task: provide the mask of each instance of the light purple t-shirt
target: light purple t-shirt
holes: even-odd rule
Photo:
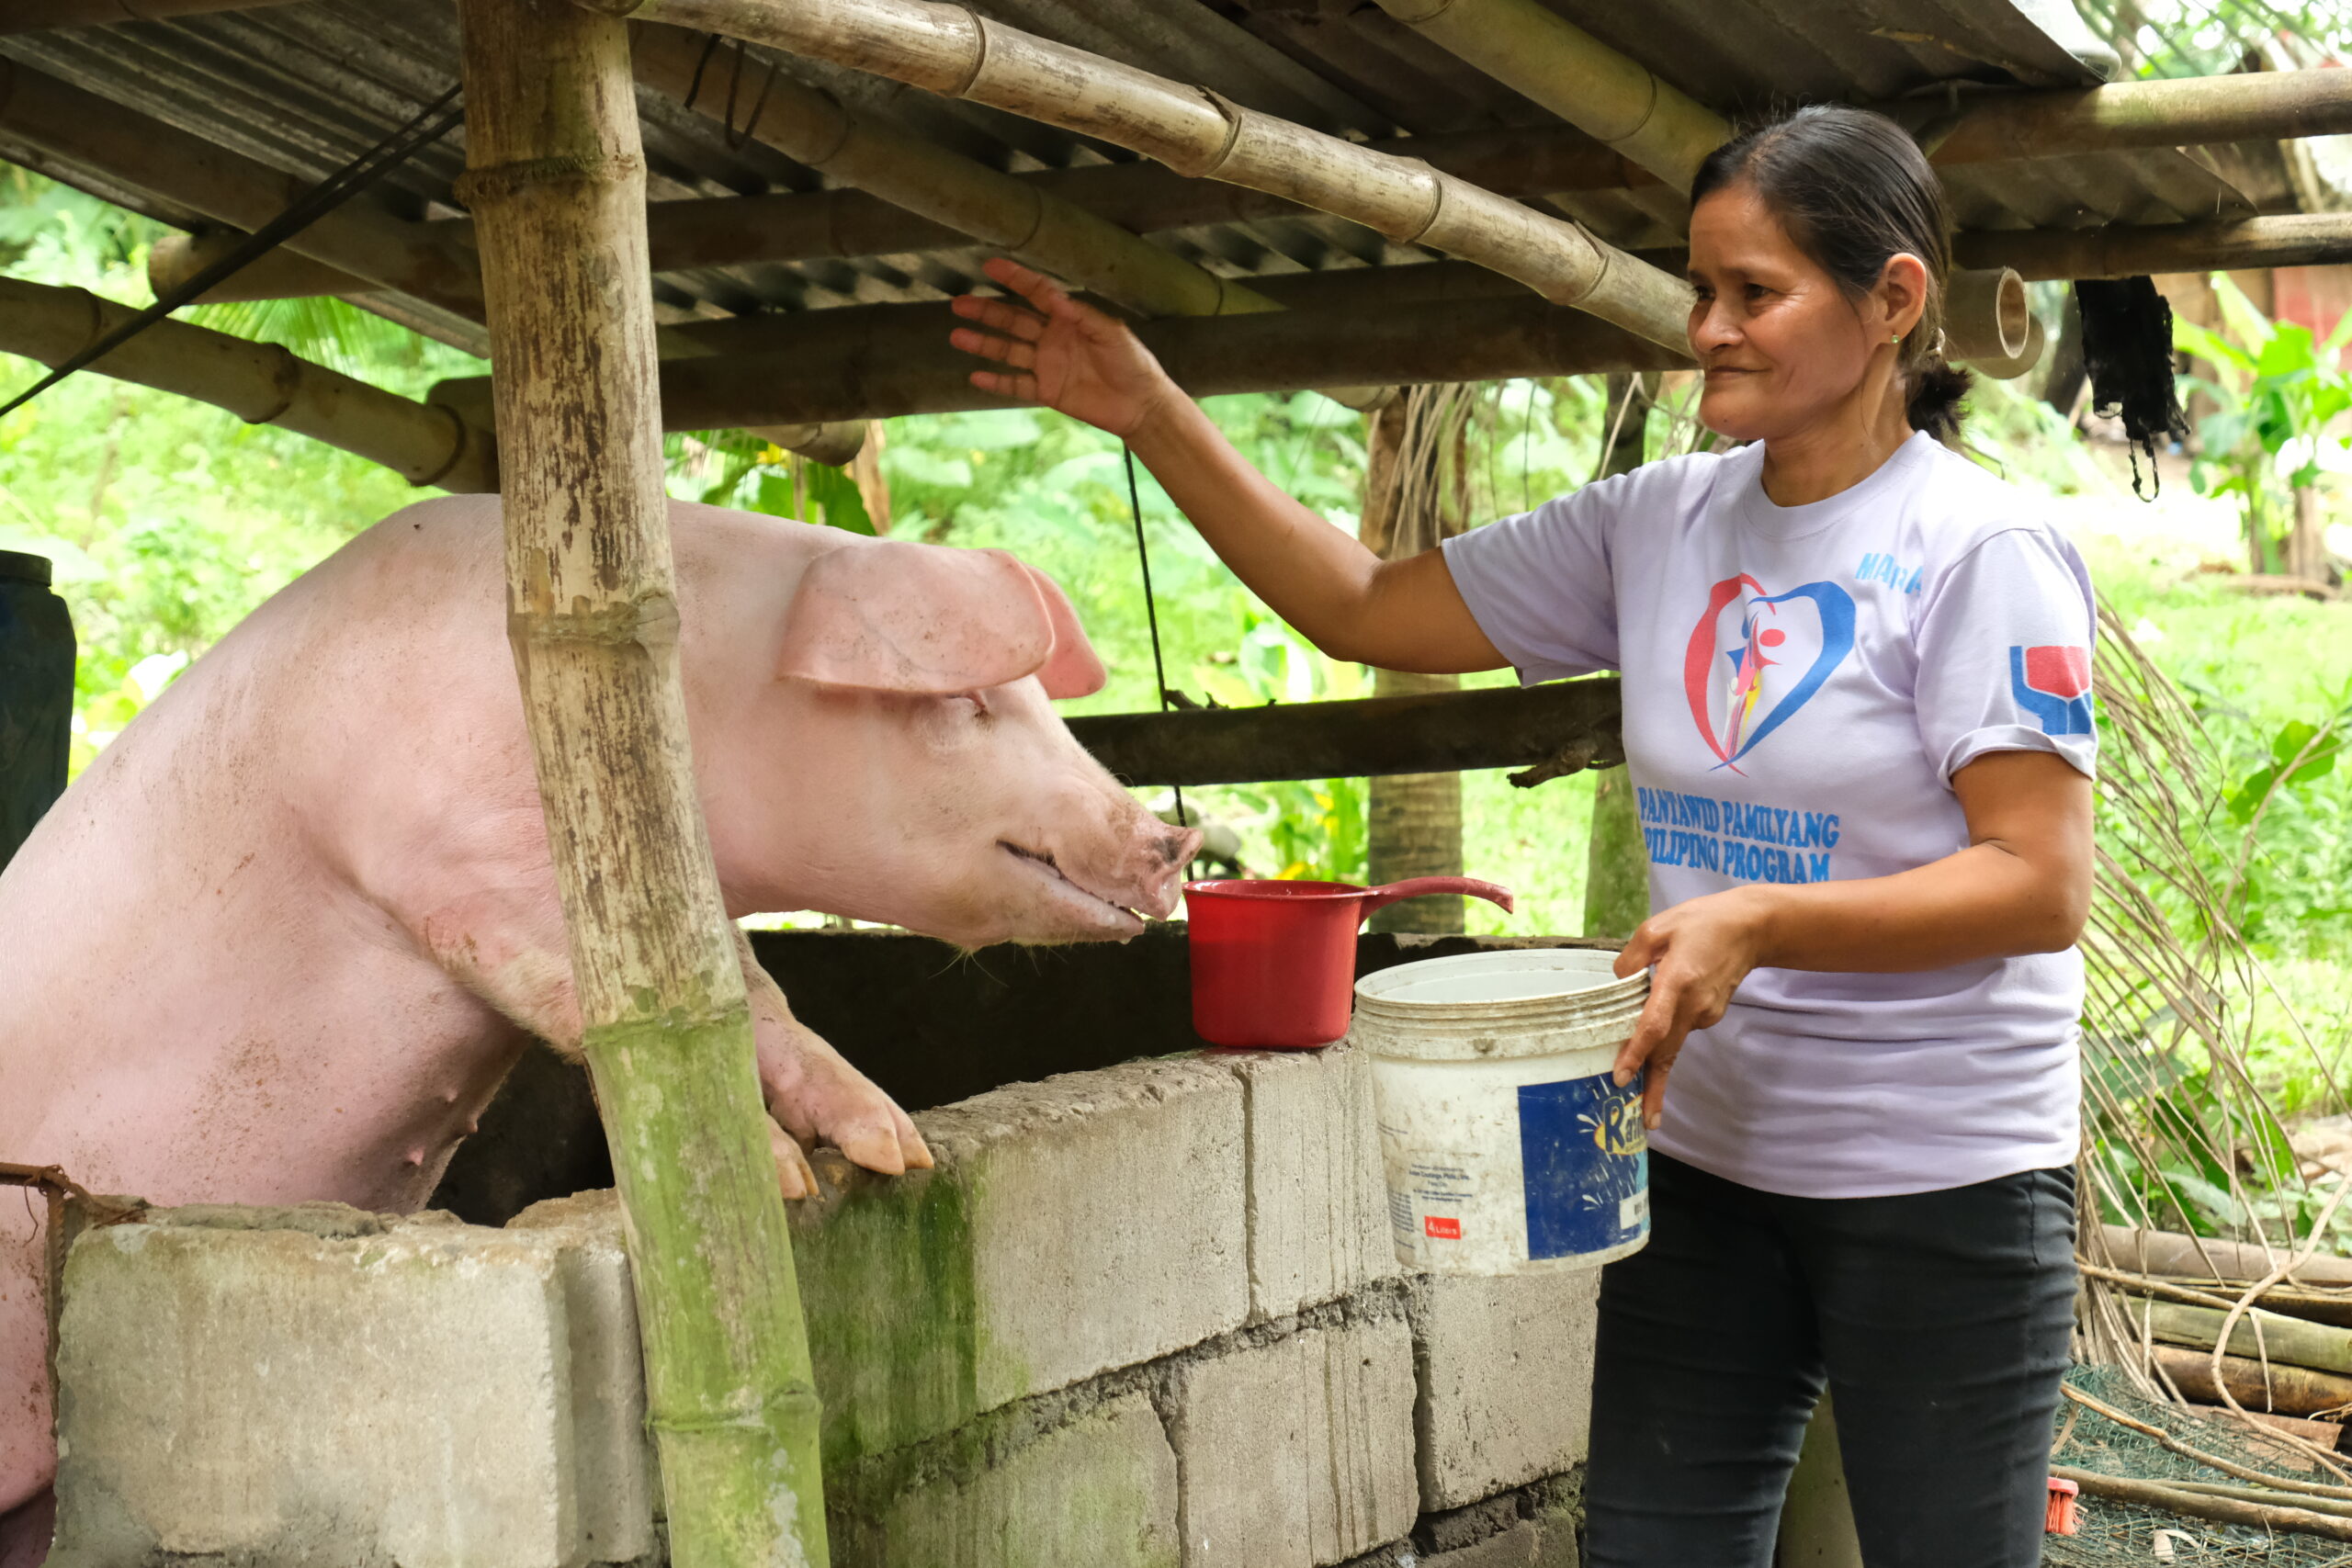
[[[1919,434],[1862,483],[1816,504],[1781,508],[1761,490],[1761,446],[1656,463],[1446,541],[1446,561],[1475,618],[1527,683],[1615,669],[1623,672],[1625,745],[1650,858],[1653,908],[1753,882],[1802,883],[1894,874],[1960,852],[1970,842],[1951,775],[1991,750],[2047,750],[2089,775],[2096,748],[2087,684],[2096,612],[2085,565],[2028,498]],[[1755,970],[1718,1025],[1691,1035],[1674,1069],[1655,1147],[1713,1173],[1769,1191],[1824,1198],[1936,1190],[2072,1162],[2079,1141],[2076,1032],[2084,988],[2081,955],[2072,950],[1897,975]]]

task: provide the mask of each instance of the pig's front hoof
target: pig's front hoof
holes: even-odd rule
[[[779,1183],[783,1197],[789,1201],[813,1196],[819,1190],[818,1180],[804,1149],[791,1134],[771,1119],[769,1124],[770,1142],[776,1163]]]
[[[933,1167],[933,1157],[907,1113],[820,1037],[796,1024],[771,1044],[763,1044],[761,1066],[768,1111],[797,1150],[806,1145],[829,1143],[857,1166],[888,1176]],[[813,1174],[808,1175],[808,1191],[818,1190]]]

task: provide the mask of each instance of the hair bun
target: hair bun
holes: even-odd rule
[[[1939,356],[1919,365],[1909,373],[1910,392],[1906,407],[1907,420],[1914,429],[1925,432],[1939,441],[1948,444],[1959,434],[1962,420],[1960,405],[1974,382],[1972,371],[1947,363]]]

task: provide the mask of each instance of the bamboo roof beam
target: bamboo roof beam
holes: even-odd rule
[[[1555,307],[1522,291],[1515,297],[1408,304],[1370,314],[1340,310],[1303,310],[1220,318],[1165,318],[1136,329],[1181,387],[1193,396],[1298,389],[1333,378],[1367,384],[1468,380],[1685,367],[1684,356],[1584,314]],[[675,430],[855,420],[1006,406],[968,383],[973,362],[946,342],[956,318],[941,304],[842,308],[671,329],[750,348],[701,359],[665,359],[661,367],[664,428]],[[444,380],[428,396],[473,418],[488,404],[489,378]]]
[[[267,252],[200,297],[198,302],[334,296],[379,304],[375,284],[279,248]],[[160,298],[249,238],[240,231],[229,230],[165,237],[151,249],[148,272],[150,285]],[[863,427],[794,425],[757,429],[752,432],[782,447],[834,465],[849,461],[862,442]],[[657,338],[663,355],[692,357],[715,353],[715,349],[673,327],[658,329]],[[478,412],[478,421],[486,423],[490,414],[486,400]],[[469,219],[464,228],[466,244],[473,243]]]
[[[1939,163],[2069,154],[2140,134],[2152,117],[2131,107],[2143,90],[2197,114],[2161,133],[2197,137],[2317,135],[2352,130],[2352,77],[2341,71],[2311,72],[2124,85],[2082,92],[1994,94],[1964,114],[1967,125],[1937,143]],[[972,234],[863,189],[662,201],[648,206],[652,263],[656,272],[935,251],[974,243]],[[1654,184],[1657,178],[1576,129],[1561,126],[1449,133],[1367,143],[1375,150],[1413,157],[1502,195],[1521,197]],[[1202,225],[1302,215],[1315,210],[1283,197],[1212,180],[1187,178],[1159,164],[1143,162],[987,175],[1045,192],[1135,235]],[[380,286],[285,252],[264,260],[207,296],[208,300],[331,294],[353,298]],[[236,239],[225,234],[166,240],[150,261],[156,288],[189,274]],[[463,260],[473,243],[470,218],[411,224],[410,243]],[[1250,290],[1283,303],[1279,275],[1250,281]],[[2007,140],[1991,129],[2013,117],[2022,127]],[[684,84],[670,69],[661,78],[682,95]],[[1894,111],[1917,119],[1917,105],[1896,105]]]
[[[865,189],[846,189],[659,202],[648,209],[654,268],[661,272],[759,263],[919,253],[969,245],[970,232],[921,215]],[[1187,178],[1159,164],[1141,162],[1035,171],[1001,176],[1079,207],[1131,235],[1313,214],[1316,209],[1280,197],[1217,181]],[[1567,191],[1623,187],[1642,173],[1577,130],[1560,127],[1398,138],[1366,145],[1413,158],[1509,197],[1531,197]]]
[[[1955,237],[1955,257],[1961,266],[1972,268],[2012,267],[2027,280],[2113,278],[2154,274],[2352,263],[2352,214],[2332,213],[2256,218],[2217,222],[2140,226],[2114,225],[2072,231],[1970,231]]]
[[[1434,43],[1584,130],[1680,191],[1688,192],[1702,160],[1735,133],[1730,121],[1535,0],[1378,0],[1383,9]]]
[[[155,323],[90,367],[97,373],[227,408],[249,423],[269,423],[312,437],[391,468],[413,483],[458,491],[489,491],[498,488],[495,457],[489,434],[450,409],[416,402],[297,357],[280,345],[257,343],[189,324],[167,321]],[[82,290],[0,278],[0,349],[54,367],[137,312]]]
[[[1679,352],[1689,296],[1685,284],[1599,241],[1581,228],[1411,161],[1308,130],[1163,77],[1012,28],[964,9],[912,0],[808,0],[786,6],[769,0],[576,0],[588,8],[729,34],[1031,118],[1139,152],[1183,174],[1249,186],[1366,224],[1392,240],[1445,251],[1517,278],[1554,303],[1581,309]]]
[[[28,32],[51,28],[108,25],[297,3],[302,0],[11,0],[0,16],[0,34]]]
[[[2088,89],[1974,94],[1955,117],[1943,105],[1922,101],[1884,106],[1885,111],[1912,128],[1937,164],[1970,164],[2096,152],[2352,133],[2352,71],[2328,68],[2113,84]]]
[[[1234,709],[1204,709],[1078,716],[1068,721],[1074,736],[1112,773],[1132,785],[1197,785],[1431,773],[1561,763],[1560,773],[1622,761],[1620,681],[1614,676],[1535,685]]]
[[[1036,184],[1001,172],[925,140],[854,116],[829,95],[779,73],[763,84],[758,112],[743,133],[797,161],[942,226],[958,240],[999,247],[1075,285],[1142,315],[1215,315],[1279,309],[1255,291],[1151,244]],[[637,80],[683,103],[690,100],[705,49],[701,39],[674,28],[639,28],[632,35]]]
[[[281,247],[265,254],[200,296],[198,303],[334,296],[345,298],[379,292],[382,286]],[[163,237],[151,247],[148,265],[148,283],[159,298],[190,279],[251,237],[239,230],[216,228]]]
[[[648,222],[654,272],[920,253],[971,245],[975,236],[864,189],[842,187],[816,191],[666,200],[648,204]],[[1002,176],[1080,208],[1131,235],[1313,213],[1314,209],[1281,197],[1220,182],[1186,178],[1158,164],[1138,162],[1027,172]],[[1370,143],[1515,197],[1623,186],[1650,177],[1571,127],[1452,133]],[[205,296],[208,301],[365,293],[380,286],[286,252],[254,265]],[[191,275],[243,236],[220,231],[164,241],[151,257],[150,274],[157,288]],[[449,251],[470,251],[473,220],[458,217],[413,224],[418,241]]]
[[[195,138],[148,116],[0,56],[0,129],[71,164],[85,165],[227,226],[250,231],[265,225],[310,187],[312,182]],[[477,264],[470,255],[440,243],[426,231],[371,205],[362,197],[331,211],[286,243],[286,249],[472,321],[482,320],[481,288]]]

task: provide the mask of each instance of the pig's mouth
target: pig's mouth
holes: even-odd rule
[[[1013,857],[1035,867],[1077,897],[1114,913],[1136,931],[1143,928],[1143,917],[1133,908],[1095,893],[1072,880],[1059,866],[1056,857],[1049,852],[1035,851],[1008,840],[999,840],[998,846]]]

